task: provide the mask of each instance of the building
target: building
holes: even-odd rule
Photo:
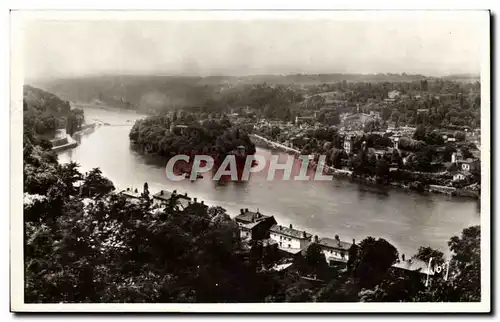
[[[343,147],[347,154],[350,154],[353,150],[353,144],[354,146],[353,137],[351,136],[347,136],[344,138]]]
[[[378,160],[382,159],[387,152],[386,150],[382,150],[373,148],[367,148],[367,152],[369,156],[373,155],[377,158],[375,159]]]
[[[391,90],[393,91],[389,91],[387,97],[388,95],[388,98],[392,100],[392,99],[396,99],[395,98],[400,96],[400,92],[396,90]]]
[[[241,239],[260,240],[269,238],[269,230],[272,226],[278,224],[273,216],[269,216],[262,214],[257,210],[257,212],[248,211],[248,207],[244,209],[240,209],[240,213],[234,218],[239,227]]]
[[[456,152],[454,152],[452,153],[451,158],[451,162],[453,163],[457,163],[461,161],[463,161],[463,155],[461,151],[460,150]]]
[[[170,131],[178,135],[186,135],[188,132],[189,127],[186,125],[178,124],[176,125],[172,124],[170,128]]]
[[[190,203],[191,202],[191,198],[186,194],[188,193],[182,194],[177,194],[177,190],[173,190],[173,192],[170,192],[166,190],[160,190],[159,192],[153,195],[153,204],[156,206],[161,206],[166,204],[172,197],[176,197],[178,203],[183,209],[187,207]]]
[[[453,173],[453,181],[461,181],[466,179],[467,178],[467,174],[463,172],[459,171],[457,171]]]
[[[391,137],[391,140],[394,146],[394,149],[399,150],[399,141],[400,137],[399,135],[395,135]]]
[[[407,274],[407,272],[415,272],[421,274],[425,277],[428,275],[433,276],[435,272],[434,271],[433,269],[429,270],[429,265],[422,261],[415,259],[410,259],[406,260],[400,260],[392,266],[393,271],[402,273],[403,274]]]
[[[178,201],[184,210],[192,210],[196,211],[198,210],[202,212],[202,213],[206,213],[206,212],[209,207],[205,204],[203,200],[198,202],[197,198],[193,198],[193,202],[187,200],[187,206],[186,203],[186,199],[180,197]]]
[[[127,188],[128,189],[119,192],[119,194],[123,196],[129,201],[133,203],[139,203],[142,197],[142,193],[137,190],[139,189],[135,189]]]
[[[458,165],[460,170],[467,172],[469,172],[473,171],[477,169],[479,165],[479,161],[471,158],[466,159],[468,160],[457,161],[457,165]]]
[[[322,251],[326,258],[327,263],[331,265],[335,262],[348,262],[348,255],[350,247],[355,244],[355,240],[351,243],[345,242],[340,240],[337,234],[334,239],[328,238],[322,238],[318,240],[316,235],[315,237],[315,241],[320,247]]]
[[[365,113],[357,113],[351,114],[347,113],[347,114],[343,113],[340,117],[340,126],[348,130],[363,130],[366,123],[373,121],[380,121],[378,114],[374,113],[369,114]]]
[[[313,235],[301,230],[294,229],[292,225],[288,227],[283,226],[275,224],[270,229],[270,237],[278,243],[279,249],[289,253],[295,254],[305,247],[310,243]]]

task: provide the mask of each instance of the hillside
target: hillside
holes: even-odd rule
[[[413,81],[427,78],[421,75],[379,74],[366,75],[354,74],[317,74],[307,75],[298,74],[294,75],[262,75],[238,77],[232,76],[189,77],[175,76],[145,76],[119,75],[99,76],[52,80],[38,82],[38,86],[56,94],[65,99],[71,101],[91,102],[95,100],[99,100],[113,106],[147,110],[154,110],[160,108],[173,108],[177,107],[202,105],[209,99],[216,99],[222,90],[243,85],[256,84],[293,85],[300,86],[342,81],[353,82]]]
[[[76,130],[82,124],[84,119],[82,110],[78,109],[71,109],[69,102],[62,99],[56,95],[38,88],[26,84],[23,88],[23,116],[25,129],[35,132],[37,134],[49,137],[54,134],[55,130],[61,128],[65,128],[70,133]]]

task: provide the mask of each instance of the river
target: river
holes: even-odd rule
[[[460,199],[438,194],[421,194],[388,187],[373,186],[350,182],[348,179],[336,179],[326,182],[266,180],[267,173],[254,173],[248,182],[219,184],[207,177],[193,182],[189,181],[173,182],[168,180],[165,174],[165,161],[159,161],[139,154],[132,149],[129,142],[128,134],[135,120],[146,116],[140,114],[109,109],[85,108],[85,117],[88,123],[98,119],[111,125],[98,127],[95,131],[77,138],[80,144],[76,148],[58,153],[60,162],[74,161],[80,164],[81,170],[87,171],[97,166],[120,189],[129,187],[142,189],[144,182],[148,183],[150,191],[155,192],[161,189],[174,190],[185,192],[201,200],[224,207],[231,216],[235,216],[240,208],[259,209],[261,213],[274,215],[279,224],[294,227],[320,236],[333,238],[337,233],[343,241],[359,241],[368,236],[385,238],[407,257],[413,255],[420,246],[430,246],[449,254],[447,244],[450,237],[460,234],[463,228],[480,224],[480,214],[478,204],[475,200]],[[271,154],[279,154],[281,158],[286,158],[286,154],[258,148],[257,153],[269,158]]]

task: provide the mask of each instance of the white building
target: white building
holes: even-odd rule
[[[123,196],[129,201],[136,204],[140,201],[142,197],[142,193],[137,190],[139,189],[135,189],[127,188],[128,189],[119,192],[119,194]]]
[[[347,154],[350,154],[352,152],[353,148],[353,141],[352,137],[348,136],[346,136],[343,143],[343,147]]]
[[[348,255],[350,247],[356,242],[353,239],[353,243],[348,243],[340,240],[337,234],[334,239],[328,238],[320,238],[317,242],[326,258],[327,263],[332,264],[335,262],[348,262]]]
[[[462,172],[458,172],[454,174],[453,175],[453,181],[458,181],[465,180],[466,177],[465,174],[461,173]]]
[[[312,235],[304,231],[298,230],[293,228],[293,226],[287,227],[275,224],[270,229],[270,238],[274,240],[278,243],[278,247],[282,250],[292,253],[297,253],[311,242]]]
[[[389,91],[388,94],[388,98],[390,99],[394,99],[399,96],[400,96],[400,92],[396,90],[391,90],[393,91]]]

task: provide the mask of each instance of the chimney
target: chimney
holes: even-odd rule
[[[244,209],[242,207],[240,210],[240,214],[243,214],[244,213]]]
[[[197,198],[195,196],[194,201],[194,203],[197,203]]]
[[[176,194],[177,192],[177,190],[173,190],[173,193],[171,194]]]
[[[337,233],[335,236],[335,240],[338,242],[340,242],[339,236]]]
[[[303,231],[303,238],[306,238],[307,236],[306,231]]]
[[[127,187],[127,191],[130,191],[130,189],[131,188]]]
[[[354,246],[355,244],[355,239],[352,240],[353,244]]]
[[[137,187],[134,192],[137,193],[138,193]]]
[[[202,199],[201,204],[202,205],[204,205],[204,201]]]
[[[316,242],[318,242],[318,237],[316,234],[314,237],[314,242],[318,243]]]
[[[160,195],[163,195],[163,190],[160,190]]]
[[[184,195],[185,196],[187,197],[188,195],[186,191]]]
[[[248,212],[248,208],[245,208],[245,212]]]
[[[289,226],[290,229],[293,229],[293,227],[291,223]]]
[[[401,259],[402,257],[402,261],[405,261],[405,254],[402,254]]]

